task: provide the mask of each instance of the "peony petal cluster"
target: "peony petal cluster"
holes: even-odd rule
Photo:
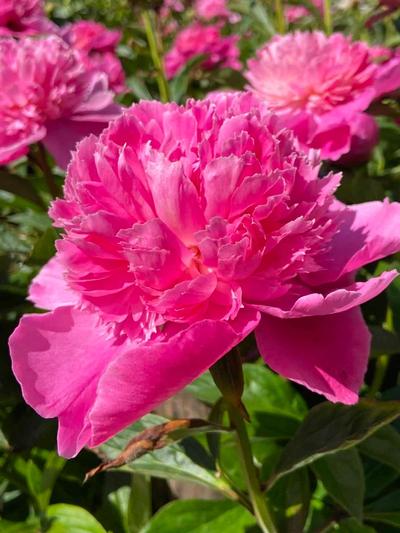
[[[10,340],[13,370],[21,386],[25,400],[43,417],[59,417],[58,444],[60,454],[71,458],[84,446],[96,446],[183,388],[254,331],[261,355],[273,370],[333,400],[349,404],[356,402],[366,367],[371,339],[359,306],[385,289],[398,273],[392,270],[362,282],[355,277],[359,267],[400,250],[400,203],[374,202],[347,207],[333,197],[341,176],[333,173],[320,180],[317,153],[299,150],[291,132],[280,127],[279,119],[250,93],[225,93],[200,101],[188,101],[185,106],[146,100],[134,105],[97,137],[89,136],[79,144],[68,171],[63,198],[55,201],[50,212],[57,227],[64,229],[54,257],[31,284],[30,299],[47,313],[25,315]]]
[[[240,53],[237,45],[239,38],[238,36],[222,36],[220,25],[203,25],[199,23],[195,23],[183,29],[177,36],[172,48],[165,56],[165,68],[167,77],[172,78],[186,65],[189,60],[199,55],[204,55],[205,59],[202,64],[202,68],[206,70],[211,70],[217,67],[236,69],[237,70],[241,68],[241,64],[239,60]]]
[[[114,93],[108,89],[107,79],[104,74],[87,69],[80,56],[59,37],[51,36],[37,39],[26,37],[16,40],[10,36],[0,39],[0,164],[7,164],[27,153],[31,144],[42,141],[56,160],[60,167],[66,168],[77,141],[91,133],[99,134],[111,119],[116,118],[120,113],[120,107],[113,103]]]
[[[346,153],[346,162],[360,163],[367,160],[378,139],[377,125],[373,117],[366,113],[372,102],[400,87],[400,57],[396,56],[383,63],[376,63],[377,49],[362,42],[354,42],[343,34],[336,33],[330,36],[317,31],[309,32],[297,32],[275,37],[258,52],[257,57],[249,61],[246,76],[253,90],[264,99],[273,111],[283,117],[285,123],[295,131],[299,139],[305,146],[322,150],[323,159],[337,160]]]
[[[58,28],[45,16],[44,9],[43,0],[1,0],[0,5],[0,35],[13,35],[47,33],[54,33]]]
[[[107,76],[110,89],[116,93],[120,93],[126,90],[124,71],[120,61],[116,55],[116,48],[121,39],[121,32],[117,30],[109,30],[102,24],[92,21],[79,21],[63,27],[62,35],[68,44],[79,51],[82,60],[87,68],[92,68],[101,72],[104,72]]]

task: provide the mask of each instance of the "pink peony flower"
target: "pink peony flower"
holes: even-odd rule
[[[158,405],[205,371],[254,329],[261,354],[273,370],[337,402],[355,403],[367,364],[370,336],[358,306],[381,292],[398,274],[394,270],[367,281],[355,281],[355,272],[363,265],[400,250],[399,220],[400,203],[374,202],[347,207],[333,198],[341,176],[333,173],[322,179],[318,178],[319,164],[315,154],[300,151],[289,130],[282,130],[277,119],[249,93],[226,93],[201,101],[190,101],[184,106],[145,100],[133,106],[98,137],[89,136],[80,143],[71,163],[65,185],[65,199],[56,200],[50,211],[57,227],[64,228],[64,236],[57,244],[57,253],[31,285],[30,300],[50,313],[25,315],[10,340],[13,369],[27,402],[42,416],[59,418],[58,444],[60,455],[73,456],[84,446],[96,446]]]
[[[194,5],[197,16],[205,20],[210,20],[214,18],[221,18],[229,20],[229,22],[234,23],[238,22],[241,18],[238,14],[234,13],[228,9],[227,2],[226,0],[196,0],[195,5]]]
[[[240,53],[237,44],[239,36],[221,36],[219,25],[214,25],[204,26],[199,23],[195,23],[182,30],[176,37],[173,47],[165,56],[165,66],[167,77],[172,78],[193,57],[204,54],[206,58],[202,65],[203,69],[210,70],[218,66],[235,69],[241,69],[241,64],[238,57]]]
[[[285,17],[288,23],[292,23],[305,17],[311,14],[305,6],[297,5],[289,5],[284,8]],[[323,8],[323,4],[322,0],[311,0],[312,4],[322,12]]]
[[[0,164],[6,164],[28,153],[29,145],[42,140],[61,167],[66,168],[70,158],[70,154],[77,141],[91,133],[100,133],[110,119],[115,118],[120,112],[119,106],[113,104],[113,93],[109,91],[105,75],[94,71],[88,71],[80,59],[78,54],[59,38],[52,36],[47,38],[35,39],[24,37],[17,41],[10,37],[0,39]]]
[[[48,19],[45,14],[42,0],[1,0],[0,7],[0,35],[8,34],[12,35],[46,33],[52,33],[57,31],[57,27]]]
[[[255,92],[260,95],[275,112],[282,116],[285,122],[294,129],[300,140],[307,146],[322,149],[322,157],[334,160],[349,152],[351,157],[355,135],[367,139],[364,145],[366,152],[361,155],[358,144],[357,160],[368,159],[371,150],[377,139],[376,128],[371,126],[372,117],[369,121],[361,116],[374,100],[392,91],[400,86],[400,57],[394,57],[385,63],[379,64],[374,62],[376,55],[382,53],[362,42],[353,42],[347,37],[338,33],[328,36],[320,32],[297,32],[283,36],[275,37],[260,50],[256,58],[249,61],[246,76]]]
[[[81,54],[81,58],[87,67],[103,72],[107,75],[110,89],[117,93],[123,92],[126,90],[124,70],[120,61],[116,55],[116,48],[121,39],[121,32],[117,30],[109,30],[102,24],[92,21],[80,21],[68,25],[63,28],[62,35],[65,40]]]

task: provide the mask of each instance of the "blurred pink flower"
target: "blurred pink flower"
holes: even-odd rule
[[[113,104],[114,93],[108,90],[106,75],[88,70],[80,60],[79,55],[57,36],[35,39],[24,37],[17,41],[11,37],[0,38],[0,164],[6,164],[28,153],[29,145],[42,140],[61,167],[66,168],[70,158],[70,154],[78,140],[91,133],[100,133],[110,119],[117,117],[120,112],[119,106]]]
[[[205,26],[199,23],[194,23],[183,30],[178,34],[172,48],[165,56],[165,66],[167,77],[172,78],[192,58],[198,55],[205,55],[206,58],[202,64],[202,68],[209,70],[218,67],[232,68],[237,70],[241,68],[241,64],[239,60],[239,50],[237,46],[239,36],[222,36],[219,25],[211,25]]]
[[[57,26],[50,21],[46,16],[44,12],[43,0],[1,0],[0,5],[0,35],[5,34],[15,35],[24,34],[53,33],[57,31]]]
[[[400,56],[394,56],[388,61],[379,64],[374,61],[376,57],[382,54],[382,49],[370,48],[364,42],[352,42],[348,37],[338,33],[328,36],[320,32],[298,32],[276,37],[259,50],[256,58],[249,61],[246,76],[255,92],[261,96],[274,111],[283,117],[285,123],[295,131],[301,142],[310,147],[321,149],[323,158],[337,160],[344,154],[348,154],[346,159],[349,163],[353,149],[357,152],[356,161],[367,160],[377,139],[377,128],[371,116],[368,120],[362,116],[374,100],[400,87]],[[364,139],[364,154],[358,139]],[[355,141],[358,147],[352,146]]]
[[[117,93],[123,92],[126,90],[124,70],[120,61],[116,55],[116,48],[120,41],[122,35],[120,31],[107,29],[104,25],[93,21],[80,21],[67,25],[62,30],[62,35],[67,43],[79,51],[82,60],[88,68],[92,68],[106,74],[108,79],[110,89]]]
[[[234,23],[238,22],[242,18],[236,13],[231,12],[227,5],[227,0],[196,0],[195,5],[194,5],[197,16],[205,20],[210,20],[214,18],[221,18],[229,20],[229,22]]]
[[[292,23],[306,16],[310,15],[310,11],[305,6],[297,5],[287,5],[284,9],[285,17],[288,23]],[[312,4],[322,12],[323,4],[322,0],[311,0]]]
[[[319,163],[315,153],[301,153],[289,130],[282,129],[276,117],[250,93],[224,93],[202,101],[190,101],[184,106],[145,100],[133,106],[98,137],[90,136],[81,142],[69,168],[63,198],[52,204],[51,215],[64,234],[57,244],[57,253],[30,286],[30,299],[49,313],[25,315],[10,340],[13,370],[22,387],[24,398],[41,416],[59,418],[58,446],[61,455],[73,456],[84,446],[96,446],[139,418],[197,377],[254,330],[261,355],[272,369],[335,401],[354,404],[366,369],[371,339],[358,306],[381,292],[398,274],[394,270],[363,282],[354,280],[356,271],[365,264],[400,250],[400,203],[374,202],[346,207],[333,196],[341,178],[337,173],[318,178]]]

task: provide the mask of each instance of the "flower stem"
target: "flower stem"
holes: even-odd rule
[[[386,354],[382,354],[377,358],[375,366],[374,374],[371,386],[368,392],[367,397],[374,398],[378,392],[379,392],[384,381],[388,366],[390,357]],[[388,306],[384,328],[388,331],[393,332],[393,314],[392,309]]]
[[[48,162],[47,157],[46,151],[42,143],[38,142],[36,146],[37,147],[36,151],[31,151],[28,157],[30,157],[31,161],[36,164],[38,168],[42,171],[48,190],[53,198],[54,199],[60,196],[61,192],[55,180],[55,178]]]
[[[275,0],[275,7],[276,23],[277,31],[282,34],[285,33],[286,27],[285,17],[284,12],[282,0]]]
[[[237,408],[229,404],[229,414],[232,425],[235,429],[236,433],[236,438],[240,455],[242,466],[245,476],[250,498],[257,521],[259,526],[264,533],[277,533],[275,526],[268,508],[266,499],[261,490],[257,473],[253,460],[251,445],[248,434],[245,421],[243,419],[241,414]]]
[[[155,31],[151,13],[148,9],[142,12],[142,18],[153,64],[157,73],[157,80],[161,102],[168,102],[170,99],[170,95],[169,86],[165,74],[163,63],[157,38]]]
[[[324,28],[327,35],[330,35],[332,32],[332,17],[331,4],[331,0],[323,0],[323,14]]]

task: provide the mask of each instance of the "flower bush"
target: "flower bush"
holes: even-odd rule
[[[400,222],[400,65],[399,2],[308,1],[182,0],[61,0],[54,2],[4,0],[0,6],[0,336],[3,355],[0,361],[0,531],[127,533],[209,532],[390,533],[399,528],[400,304],[399,294]]]

